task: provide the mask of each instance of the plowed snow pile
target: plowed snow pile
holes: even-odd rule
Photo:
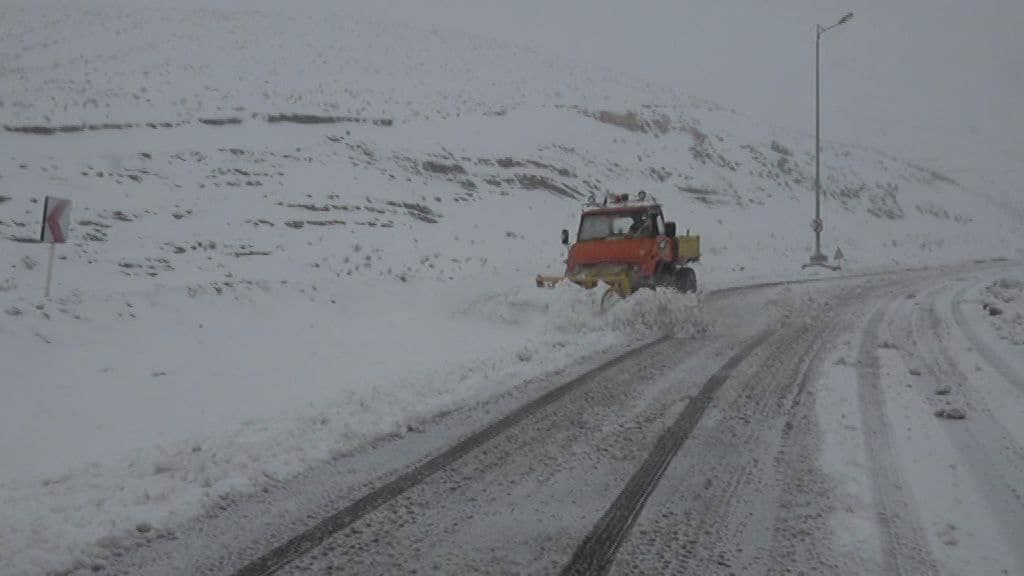
[[[1024,280],[1016,278],[1002,278],[985,287],[983,297],[983,309],[989,314],[991,323],[999,337],[1015,345],[1024,345]]]
[[[625,299],[611,294],[602,308],[602,299],[608,287],[604,285],[589,290],[564,280],[552,289],[517,288],[479,300],[464,310],[468,314],[508,324],[520,324],[532,317],[543,319],[537,327],[537,333],[556,340],[569,339],[593,339],[610,342],[624,338],[634,340],[669,335],[687,337],[702,334],[707,328],[701,314],[699,295],[683,294],[671,289],[642,289]]]
[[[562,282],[555,288],[546,317],[546,324],[549,330],[584,334],[611,331],[633,338],[652,337],[663,335],[690,336],[700,333],[705,327],[700,313],[699,300],[696,295],[684,294],[668,289],[642,289],[625,299],[612,295],[602,310],[601,301],[607,286],[601,286],[592,290],[587,290],[569,282]]]

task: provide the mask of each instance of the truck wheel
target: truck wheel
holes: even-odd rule
[[[682,268],[677,274],[677,286],[679,291],[685,293],[692,293],[697,291],[697,283],[695,271],[690,268]]]

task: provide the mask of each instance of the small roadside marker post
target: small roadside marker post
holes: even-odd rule
[[[70,223],[70,212],[72,204],[71,200],[47,196],[44,202],[44,213],[39,242],[50,243],[44,298],[49,298],[55,255],[55,245],[66,241],[67,233]]]

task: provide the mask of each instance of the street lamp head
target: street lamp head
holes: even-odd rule
[[[838,20],[835,24],[825,27],[818,25],[817,28],[817,33],[819,38],[824,32],[847,23],[853,19],[853,12],[848,12]]]

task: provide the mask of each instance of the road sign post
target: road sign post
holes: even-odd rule
[[[40,236],[40,242],[50,244],[49,257],[44,294],[44,298],[49,298],[55,255],[55,245],[66,241],[70,220],[71,200],[47,196],[44,202],[44,213]]]
[[[46,283],[44,293],[44,298],[49,298],[53,266],[55,258],[55,243],[50,243],[49,255],[46,278]]]

